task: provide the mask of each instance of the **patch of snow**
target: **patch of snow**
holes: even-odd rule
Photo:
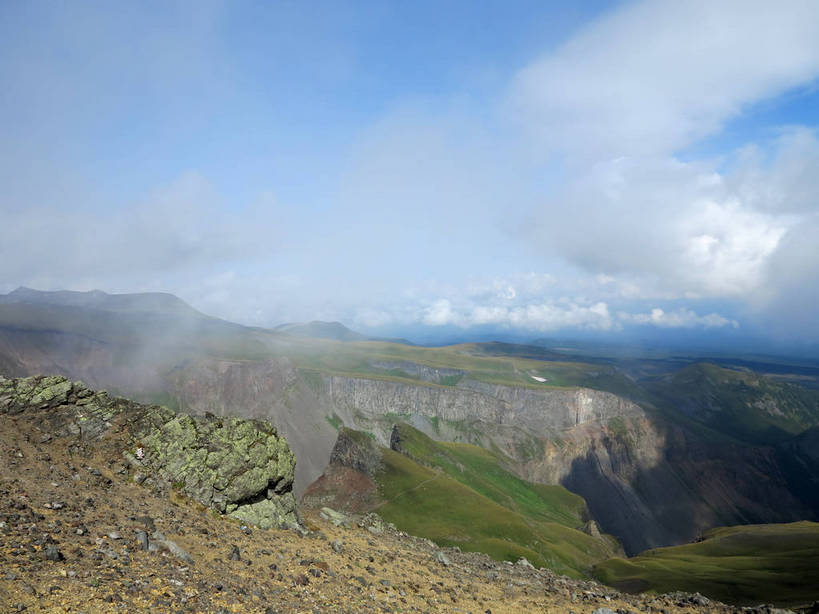
[[[537,381],[542,383],[548,381],[546,378],[538,377],[539,376],[530,375],[531,378]]]

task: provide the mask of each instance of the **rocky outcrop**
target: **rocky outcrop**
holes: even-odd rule
[[[184,411],[194,414],[212,413],[221,416],[241,415],[246,418],[257,418],[271,422],[287,440],[297,459],[294,489],[298,494],[321,474],[328,462],[337,434],[336,429],[326,419],[335,411],[320,394],[321,382],[320,376],[310,377],[293,367],[285,357],[261,361],[200,360],[192,362],[184,368],[172,372],[169,378],[170,390]]]
[[[383,467],[381,450],[374,439],[363,433],[347,428],[341,428],[331,454],[330,464],[338,466],[350,467],[373,478]]]
[[[85,441],[123,436],[123,456],[134,473],[134,480],[158,490],[175,490],[220,512],[263,528],[298,525],[293,489],[295,459],[286,442],[270,423],[233,417],[221,419],[213,415],[195,416],[174,412],[164,407],[140,404],[91,390],[79,382],[72,382],[63,377],[32,377],[21,379],[0,379],[0,414],[36,412],[47,435],[58,437],[76,436]]]
[[[353,512],[363,512],[375,508],[379,502],[378,487],[375,477],[383,468],[382,453],[376,441],[365,433],[346,428],[341,428],[331,454],[330,461],[323,474],[308,487],[301,501],[302,506],[307,509],[319,509],[326,506]]]

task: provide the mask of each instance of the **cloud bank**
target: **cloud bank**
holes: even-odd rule
[[[11,49],[0,69],[8,94],[0,99],[0,119],[8,137],[1,146],[0,292],[22,284],[43,288],[173,291],[206,312],[255,325],[314,319],[341,320],[367,329],[481,327],[536,332],[570,330],[616,332],[633,326],[661,330],[757,330],[781,338],[819,340],[819,251],[812,245],[819,229],[819,141],[814,108],[819,71],[819,4],[811,0],[686,2],[629,1],[597,15],[519,61],[493,65],[494,58],[478,57],[465,69],[444,55],[388,83],[370,77],[389,45],[375,46],[362,32],[384,30],[377,16],[355,13],[315,21],[295,10],[205,5],[188,34],[174,35],[192,4],[151,11],[135,6],[117,15],[109,7],[85,5],[78,12],[7,9],[0,30]],[[269,36],[273,26],[321,36]]]

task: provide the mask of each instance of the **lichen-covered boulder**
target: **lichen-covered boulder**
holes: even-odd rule
[[[148,415],[136,425],[137,442],[143,450],[142,464],[184,494],[229,515],[263,528],[297,525],[295,502],[292,490],[296,460],[284,438],[278,436],[275,428],[267,422],[230,417],[192,416],[185,414],[167,415],[164,411]]]
[[[243,522],[265,528],[299,526],[293,489],[295,458],[287,443],[269,422],[231,417],[193,416],[154,405],[144,405],[91,390],[79,382],[70,382],[65,377],[37,377],[10,379],[0,378],[0,415],[37,412],[41,429],[54,436],[75,436],[85,441],[111,436],[123,438],[123,455],[140,482],[160,490],[174,489],[191,498]]]

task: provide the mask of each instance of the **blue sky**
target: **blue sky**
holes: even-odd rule
[[[792,344],[819,342],[819,252],[813,244],[819,230],[819,6],[813,0],[690,2],[415,2],[285,2],[5,3],[0,6],[0,133],[0,183],[0,292],[22,285],[45,289],[174,292],[204,311],[255,326],[314,319],[340,320],[353,327],[388,334],[422,330],[429,337],[458,334],[569,335],[764,338]]]

